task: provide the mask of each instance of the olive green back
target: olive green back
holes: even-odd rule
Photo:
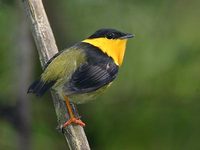
[[[41,78],[44,82],[53,81],[57,80],[54,86],[54,87],[58,86],[69,79],[75,70],[84,62],[86,58],[84,52],[83,54],[83,50],[74,46],[66,50],[65,50],[52,60],[51,64],[50,62],[49,64],[43,73],[42,72]]]

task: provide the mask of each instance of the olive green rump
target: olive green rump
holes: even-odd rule
[[[52,87],[52,88],[56,90],[59,86],[61,86],[70,78],[73,73],[85,60],[86,59],[84,51],[76,46],[74,46],[70,48],[62,51],[56,54],[47,62],[44,72],[41,74],[41,78],[40,79],[33,82],[30,86],[27,92],[28,93],[34,93],[38,96],[42,96],[46,91]]]

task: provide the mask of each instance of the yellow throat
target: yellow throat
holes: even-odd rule
[[[88,39],[81,41],[87,43],[88,43],[99,48],[105,53],[112,58],[113,58],[114,62],[119,66],[122,64],[123,60],[126,47],[127,39],[115,39],[99,38],[95,38],[93,39]]]

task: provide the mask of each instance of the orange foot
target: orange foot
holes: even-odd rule
[[[72,123],[74,123],[83,127],[85,126],[85,123],[81,121],[81,120],[74,117],[72,118],[71,118],[66,122],[64,123],[62,127],[64,128]]]

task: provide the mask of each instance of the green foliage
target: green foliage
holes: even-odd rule
[[[70,45],[88,36],[96,30],[103,27],[112,27],[127,32],[133,33],[137,36],[128,42],[128,44],[124,62],[117,79],[108,91],[96,100],[90,103],[79,106],[82,118],[87,124],[85,129],[89,139],[92,149],[117,150],[115,149],[158,150],[187,150],[189,149],[196,150],[200,149],[199,141],[200,135],[200,121],[199,117],[200,103],[200,66],[200,28],[200,8],[199,10],[200,1],[196,0],[186,1],[173,1],[155,0],[151,1],[127,0],[123,1],[115,0],[108,1],[102,0],[97,1],[87,0],[69,0],[56,2],[56,9],[50,11],[60,11],[59,16],[53,16],[59,18],[61,22],[51,21],[52,26],[55,31],[62,25],[66,28],[64,32],[60,33],[55,32],[58,37],[69,36],[62,45]],[[52,104],[49,100],[50,98],[44,97],[45,101],[33,101],[33,112],[32,127],[33,132],[32,141],[33,149],[49,148],[48,149],[65,149],[65,142],[62,136],[58,134],[53,130],[56,126],[56,120]],[[13,76],[12,61],[13,56],[12,52],[13,42],[10,38],[13,34],[13,30],[16,24],[14,11],[7,7],[0,10],[0,37],[1,41],[0,48],[1,66],[0,70],[1,74],[0,83],[1,96],[9,95],[9,91],[14,91],[13,87],[14,81],[12,80]],[[11,146],[5,146],[6,141],[16,133],[9,131],[8,136],[4,136],[0,135],[0,146],[4,149],[15,149]],[[2,130],[8,131],[8,126],[4,123],[0,125]]]
[[[13,84],[10,83],[14,82],[14,76],[13,78],[14,69],[13,67],[15,63],[15,61],[13,61],[15,57],[13,52],[14,47],[13,46],[14,40],[12,39],[16,38],[14,34],[15,30],[16,18],[15,10],[14,10],[11,8],[4,5],[0,5],[0,48],[0,57],[1,61],[0,72],[0,83],[1,83],[0,87],[1,95],[0,93],[0,98],[9,96],[9,93],[13,91]],[[3,100],[5,99],[1,99],[1,101]]]

